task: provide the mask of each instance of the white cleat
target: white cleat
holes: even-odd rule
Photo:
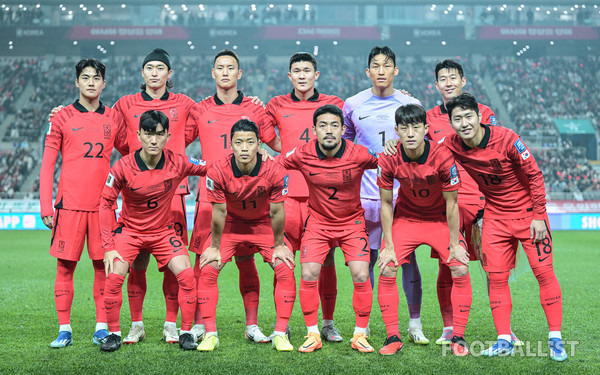
[[[269,337],[265,336],[257,325],[250,325],[252,326],[248,326],[245,333],[245,337],[249,340],[258,343],[266,343],[270,342],[270,341]]]
[[[164,326],[163,333],[163,340],[167,343],[172,344],[179,343],[179,334],[178,334],[176,326],[173,324],[169,324]]]
[[[421,327],[415,327],[414,328],[410,328],[408,329],[409,339],[412,341],[416,344],[423,345],[428,345],[430,342],[430,340],[426,338]]]
[[[197,324],[192,327],[191,332],[194,338],[195,342],[201,342],[203,338],[206,333],[205,326],[203,325]]]
[[[145,339],[145,332],[143,326],[133,326],[130,330],[127,336],[123,339],[123,344],[135,344]]]

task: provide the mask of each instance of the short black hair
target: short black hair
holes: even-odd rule
[[[234,134],[237,132],[251,132],[255,133],[257,140],[259,140],[259,131],[258,127],[256,123],[250,120],[246,119],[242,119],[240,120],[239,120],[233,125],[231,129],[230,140],[233,140]]]
[[[463,93],[451,99],[446,103],[446,107],[450,121],[451,121],[452,115],[453,110],[457,107],[459,107],[465,110],[474,110],[479,115],[479,109],[478,104],[474,96],[468,93]]]
[[[241,69],[241,67],[238,55],[233,51],[228,49],[224,49],[215,55],[213,62],[213,67],[215,64],[217,59],[222,56],[229,56],[233,57],[236,61],[238,65],[238,69]]]
[[[290,72],[293,64],[299,62],[310,62],[313,66],[315,71],[317,71],[317,62],[315,57],[311,54],[307,52],[298,52],[291,56],[289,63],[289,68]]]
[[[375,56],[381,54],[385,55],[388,59],[392,60],[395,68],[396,66],[396,60],[395,53],[387,46],[376,46],[371,49],[371,50],[368,57],[368,62],[367,67],[369,67],[371,62]]]
[[[91,67],[95,69],[98,74],[100,74],[103,80],[105,79],[105,74],[106,68],[104,64],[97,59],[93,58],[89,58],[87,59],[83,59],[78,62],[75,66],[76,72],[76,79],[78,79],[82,71],[87,67]]]
[[[463,69],[461,65],[461,64],[454,60],[448,59],[445,60],[437,63],[435,69],[436,82],[438,79],[438,74],[440,70],[445,69],[450,70],[454,70],[458,71],[460,78],[464,77]]]
[[[163,112],[154,110],[149,110],[140,115],[139,130],[151,132],[156,132],[156,128],[160,123],[162,125],[164,130],[167,131],[169,130],[169,120],[167,116]]]
[[[313,126],[316,126],[318,117],[324,114],[330,113],[335,115],[338,116],[342,125],[344,124],[343,116],[343,112],[342,111],[338,106],[329,104],[320,107],[316,110],[315,111],[313,115]]]
[[[408,104],[398,107],[395,113],[395,118],[396,126],[405,125],[420,124],[427,124],[427,117],[425,109],[421,105],[413,104]]]

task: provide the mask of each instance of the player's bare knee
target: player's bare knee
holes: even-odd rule
[[[301,265],[301,274],[302,280],[307,281],[317,281],[319,278],[321,268],[321,264],[311,263],[306,263]]]
[[[131,267],[132,269],[137,271],[146,270],[148,266],[150,258],[150,254],[144,251],[141,251],[133,262],[132,261]]]
[[[394,266],[390,267],[389,266],[385,268],[383,272],[380,273],[380,276],[385,277],[397,277],[397,275],[398,267]]]
[[[460,265],[462,266],[454,266],[450,267],[451,271],[452,277],[459,277],[466,276],[468,273],[468,266],[464,265]]]
[[[191,268],[191,263],[190,259],[188,255],[180,255],[171,259],[168,264],[168,267],[174,275],[176,275],[188,268]]]

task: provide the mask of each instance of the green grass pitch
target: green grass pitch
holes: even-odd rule
[[[437,262],[429,257],[429,248],[421,248],[417,251],[423,282],[423,305],[421,317],[425,334],[433,342],[428,346],[418,346],[409,342],[406,333],[408,314],[405,301],[401,290],[400,325],[405,345],[402,353],[384,358],[377,353],[362,354],[352,350],[349,343],[354,324],[352,305],[352,283],[341,252],[336,253],[338,280],[338,295],[335,321],[346,342],[333,344],[324,343],[323,349],[311,354],[293,353],[278,353],[268,344],[253,344],[244,339],[244,317],[242,301],[238,289],[237,268],[232,263],[226,266],[219,281],[220,295],[217,316],[221,346],[213,353],[185,352],[175,346],[160,342],[165,311],[161,285],[162,278],[152,260],[148,272],[148,292],[146,297],[144,315],[147,339],[138,345],[124,347],[115,353],[102,353],[91,341],[95,321],[92,288],[93,273],[90,260],[81,260],[75,275],[75,295],[71,321],[74,341],[73,346],[63,349],[50,349],[49,344],[56,336],[58,327],[53,298],[53,290],[56,262],[48,253],[50,231],[1,231],[0,239],[0,374],[42,373],[102,373],[106,374],[125,373],[231,373],[259,374],[268,373],[299,374],[322,373],[370,373],[375,374],[424,373],[501,373],[598,373],[600,352],[597,347],[600,316],[600,281],[599,232],[554,232],[554,266],[562,288],[564,303],[563,340],[574,344],[565,346],[570,356],[565,363],[555,363],[548,357],[546,320],[540,304],[538,287],[523,255],[510,283],[513,300],[512,326],[514,331],[528,346],[515,356],[507,358],[455,357],[443,354],[442,347],[432,344],[441,332],[441,322],[435,288]],[[478,263],[472,263],[473,306],[465,336],[469,343],[494,340],[496,335],[490,312],[483,273]],[[272,292],[273,272],[257,257],[262,287],[258,321],[268,335],[275,320]],[[375,295],[371,319],[371,342],[378,351],[385,338],[385,332]],[[296,348],[304,341],[305,329],[298,299],[291,319],[292,343]],[[122,330],[126,333],[130,324],[127,300],[125,296],[121,319]],[[295,275],[299,281],[299,266]]]

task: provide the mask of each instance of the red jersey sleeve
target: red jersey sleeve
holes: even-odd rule
[[[288,191],[289,177],[286,171],[282,166],[275,162],[271,162],[272,166],[274,170],[272,176],[272,182],[271,180],[272,188],[270,194],[270,203],[284,202],[287,197]]]
[[[209,202],[214,203],[225,203],[226,201],[225,192],[223,182],[222,174],[218,166],[219,165],[215,165],[209,169],[206,178],[206,182],[207,198]]]
[[[278,158],[279,163],[281,164],[283,168],[287,169],[298,170],[301,168],[301,164],[299,161],[299,155],[296,153],[299,152],[296,147],[284,155],[280,155]]]
[[[40,173],[40,199],[41,217],[53,216],[54,211],[52,205],[53,177],[54,173],[55,165],[59,150],[49,146],[45,146]]]
[[[461,185],[458,170],[454,158],[450,152],[450,151],[445,148],[440,147],[440,154],[439,156],[442,161],[439,166],[439,177],[442,184],[442,190],[446,192],[458,190]]]
[[[201,159],[197,159],[184,155],[179,154],[182,164],[181,169],[182,177],[194,175],[201,176],[205,176],[209,168],[206,161]]]
[[[123,182],[121,170],[121,164],[118,160],[109,173],[105,185],[103,189],[99,207],[99,220],[102,245],[105,252],[116,250],[115,248],[113,236],[114,210],[116,201],[122,188]]]
[[[198,137],[198,132],[200,121],[200,115],[202,112],[200,105],[200,103],[196,103],[190,110],[186,124],[185,138],[185,142],[186,148],[190,144],[194,142]]]
[[[257,108],[255,110],[256,115],[254,118],[258,119],[256,122],[259,128],[259,136],[262,142],[267,143],[271,142],[276,136],[275,127],[274,125],[275,123],[272,117],[268,115],[264,107],[257,104],[255,104]]]
[[[378,171],[377,176],[377,183],[378,187],[384,189],[389,190],[393,190],[395,169],[394,165],[393,156],[382,155],[379,159]]]
[[[117,125],[118,131],[115,137],[114,146],[121,155],[126,155],[130,152],[127,137],[127,127],[123,117],[119,111],[113,110],[113,118]]]
[[[361,147],[359,154],[359,161],[361,166],[365,169],[374,169],[378,168],[378,161],[379,155],[374,151],[364,147]]]

